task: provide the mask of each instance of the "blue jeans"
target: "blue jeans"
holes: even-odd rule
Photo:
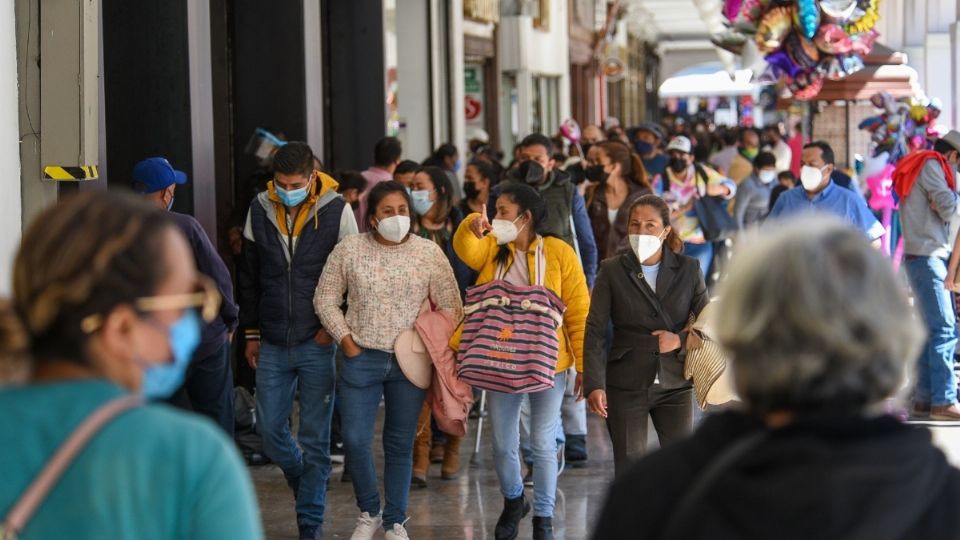
[[[194,358],[187,371],[185,383],[168,401],[175,406],[201,414],[210,418],[219,425],[231,439],[234,434],[234,408],[233,375],[230,356],[232,347],[225,341],[218,351],[206,357]]]
[[[376,469],[373,454],[374,429],[381,397],[385,399],[385,418],[383,430],[385,505],[383,509],[383,525],[386,530],[392,530],[394,524],[401,524],[405,521],[412,470],[413,446],[419,416],[426,392],[413,385],[403,374],[393,353],[366,349],[357,357],[345,359],[341,372],[338,396],[346,463],[351,476],[359,510],[377,516],[381,509]]]
[[[957,380],[953,369],[955,351],[957,343],[956,318],[950,292],[943,287],[947,272],[947,261],[936,257],[905,256],[905,267],[915,296],[917,309],[921,313],[928,330],[928,337],[918,362],[914,401],[939,406],[957,403]]]
[[[694,244],[685,242],[683,254],[696,259],[700,262],[700,267],[703,273],[705,280],[709,281],[710,272],[714,253],[713,244],[709,242],[701,244]]]
[[[282,469],[289,484],[296,494],[296,506],[298,525],[317,526],[323,524],[327,483],[330,473],[329,439],[335,392],[336,371],[334,358],[336,349],[334,345],[321,346],[310,340],[302,344],[288,348],[262,342],[256,373],[256,393],[258,430],[262,437],[265,454]],[[299,448],[292,435],[289,421],[295,396],[298,389],[300,406]]]
[[[495,467],[500,483],[502,496],[513,500],[523,495],[523,480],[518,452],[519,444],[519,428],[521,403],[525,395],[529,397],[531,412],[531,451],[534,463],[533,477],[534,481],[534,516],[553,517],[557,482],[557,434],[561,405],[565,388],[567,372],[556,374],[553,388],[530,394],[510,394],[488,391],[488,399],[493,435]]]

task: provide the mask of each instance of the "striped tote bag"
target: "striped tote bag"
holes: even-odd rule
[[[529,286],[517,286],[504,281],[506,269],[498,265],[494,281],[470,288],[466,294],[464,327],[459,348],[458,378],[476,388],[506,393],[532,393],[553,387],[559,349],[558,328],[562,325],[565,306],[558,296],[544,286],[545,263],[542,237],[536,251],[536,284]]]

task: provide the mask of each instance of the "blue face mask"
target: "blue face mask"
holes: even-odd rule
[[[654,146],[650,143],[641,140],[637,140],[634,144],[636,151],[642,156],[646,155],[654,150]]]
[[[461,170],[462,164],[462,162],[459,158],[455,163],[454,165],[453,172],[457,173]]]
[[[429,200],[432,191],[426,190],[415,190],[411,192],[412,205],[414,210],[418,215],[423,216],[427,214],[434,205],[434,201]]]
[[[144,397],[151,399],[165,399],[170,397],[184,382],[186,371],[190,363],[191,359],[201,340],[201,321],[195,309],[189,309],[169,328],[169,342],[173,357],[171,362],[151,365],[144,370],[141,392]]]
[[[288,207],[298,206],[306,200],[310,184],[308,183],[305,187],[295,190],[286,190],[275,185],[275,189],[278,197],[283,204]]]
[[[167,210],[169,211],[172,209],[174,202],[175,198],[172,197],[170,201],[167,206]]]

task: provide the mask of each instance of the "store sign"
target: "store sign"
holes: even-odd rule
[[[483,66],[476,64],[466,64],[465,69],[465,114],[467,126],[484,127],[484,95],[483,72]]]

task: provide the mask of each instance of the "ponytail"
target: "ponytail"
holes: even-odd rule
[[[635,153],[624,143],[617,141],[607,141],[599,144],[601,149],[610,159],[612,163],[620,164],[623,177],[625,181],[632,183],[644,189],[652,191],[651,185],[647,176],[645,168],[639,156]]]

